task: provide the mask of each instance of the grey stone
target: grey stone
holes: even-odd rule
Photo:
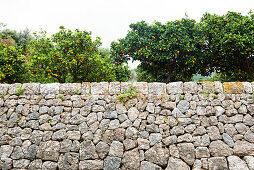
[[[94,112],[90,113],[87,117],[87,125],[89,126],[95,122],[97,121],[97,114]]]
[[[206,147],[197,147],[196,150],[196,158],[200,159],[201,158],[209,158],[210,157],[210,153],[208,148]]]
[[[19,119],[18,117],[18,113],[13,113],[10,117],[8,121],[7,127],[9,127],[10,128],[15,126]]]
[[[142,161],[140,166],[140,170],[161,170],[163,169],[159,166],[150,162],[146,161]]]
[[[30,163],[30,161],[26,159],[20,159],[18,160],[13,160],[13,167],[18,169],[22,169],[23,168],[24,169],[28,167]]]
[[[42,160],[40,159],[35,159],[37,160],[33,160],[30,164],[28,168],[28,170],[30,170],[41,169],[42,165]]]
[[[152,103],[148,103],[146,109],[148,112],[153,113],[155,112],[155,105]]]
[[[119,114],[121,115],[117,115],[119,116],[117,117],[120,122],[121,123],[128,119],[128,116],[125,114]]]
[[[93,105],[92,107],[92,111],[95,112],[104,112],[105,110],[105,108],[103,106],[99,105]]]
[[[244,138],[245,140],[251,143],[254,143],[254,133],[250,130],[249,130],[245,133]]]
[[[190,106],[189,102],[185,100],[182,100],[178,103],[177,107],[180,111],[184,113],[188,111],[186,110],[188,110]]]
[[[109,157],[109,156],[105,159],[104,160],[104,168],[102,169],[107,170],[116,170],[120,168],[121,162],[121,158],[115,157]]]
[[[39,148],[37,145],[34,144],[30,145],[28,148],[24,149],[23,147],[24,157],[24,158],[32,160],[34,160],[36,157],[37,152]]]
[[[129,121],[130,119],[133,123],[138,116],[139,116],[139,111],[135,108],[133,107],[129,109],[128,111],[128,115]]]
[[[184,92],[188,92],[192,94],[196,93],[198,89],[198,86],[196,82],[184,82],[183,86]]]
[[[92,142],[93,141],[85,141],[81,143],[79,154],[80,154],[80,160],[95,159],[99,158],[98,157],[98,154],[97,154],[95,146]]]
[[[221,135],[220,134],[219,129],[215,126],[211,126],[207,128],[207,132],[211,140],[217,140],[222,139]]]
[[[184,117],[186,116],[177,108],[175,108],[174,110],[173,108],[172,114],[175,118]]]
[[[63,140],[67,138],[67,135],[65,130],[63,129],[61,130],[59,130],[53,133],[52,139],[55,140]]]
[[[211,157],[213,158],[209,158],[208,161],[209,166],[209,170],[221,170],[219,169],[224,170],[228,170],[228,168],[227,161],[225,157]]]
[[[103,159],[106,157],[109,151],[109,147],[110,148],[108,144],[104,142],[100,141],[96,146],[96,150],[100,158]]]
[[[222,136],[223,141],[229,146],[232,148],[234,147],[234,141],[227,133],[223,133]]]
[[[204,135],[206,133],[206,129],[202,126],[199,126],[194,130],[193,135],[195,136]]]
[[[139,170],[140,166],[140,159],[138,150],[137,148],[129,151],[126,151],[123,156],[122,163],[125,168],[125,169],[134,170]]]
[[[62,141],[60,147],[61,145],[60,149],[60,153],[61,152],[65,153],[70,151],[72,145],[72,141],[70,139],[66,139]]]
[[[149,149],[145,152],[145,156],[146,160],[150,161],[149,162],[157,164],[157,165],[165,167],[167,164],[169,156],[169,150],[167,148],[163,148],[161,143],[156,143],[153,147]]]
[[[59,94],[59,88],[60,84],[58,83],[52,83],[50,84],[41,84],[40,87],[40,93],[43,94]]]
[[[225,109],[224,108],[220,106],[216,106],[215,109],[216,116],[220,116],[224,114],[225,113]]]
[[[152,124],[146,126],[146,131],[151,132],[149,133],[154,133],[159,132],[159,128],[158,125]]]
[[[169,136],[165,138],[162,139],[162,141],[166,146],[171,145],[177,143],[177,136],[175,135],[171,136]]]
[[[167,163],[167,168],[164,170],[177,170],[175,169],[180,170],[190,170],[190,168],[185,162],[180,159],[175,158],[171,157],[169,157],[168,164]]]
[[[157,143],[160,142],[161,142],[162,138],[162,135],[159,133],[151,133],[149,137],[150,145],[152,146]]]
[[[66,154],[61,154],[59,158],[58,164],[59,170],[65,170],[67,169],[78,170],[79,164],[79,154],[77,153],[64,153]]]
[[[113,141],[110,146],[109,152],[109,156],[113,156],[122,158],[123,157],[123,153],[124,149],[123,148],[123,144],[121,142],[117,141]]]
[[[115,111],[107,111],[103,113],[103,117],[107,119],[116,119],[117,117],[117,112]],[[123,115],[125,115],[124,113]]]
[[[136,128],[132,127],[128,127],[126,131],[125,132],[125,137],[131,139],[136,139],[138,135],[138,130]]]
[[[109,83],[107,82],[102,82],[98,83],[95,82],[91,83],[91,91],[92,95],[104,95],[109,93]]]
[[[201,170],[202,166],[202,164],[201,160],[198,160],[196,159],[193,165],[193,166],[192,170]]]
[[[44,142],[41,142],[39,146],[39,148],[37,153],[37,157],[43,159],[41,160],[57,161],[58,161],[59,154],[60,148],[60,143],[56,141],[48,141]]]
[[[81,131],[68,131],[67,134],[68,139],[75,140],[80,140],[81,135],[80,132]]]
[[[20,146],[16,146],[13,151],[12,155],[11,156],[12,159],[21,159],[25,156],[24,155]]]
[[[79,165],[79,169],[82,170],[99,170],[103,169],[103,161],[101,160],[83,160],[85,161],[80,161]]]
[[[245,124],[241,123],[236,123],[235,127],[237,131],[241,134],[245,134],[247,132],[248,128]]]
[[[229,168],[231,170],[247,170],[248,168],[247,164],[237,156],[230,156],[226,159],[228,160]]]
[[[159,95],[166,94],[166,84],[164,83],[148,83],[149,93],[150,94],[154,94]]]
[[[199,106],[197,106],[197,115],[204,116],[206,114],[206,110],[205,107]]]
[[[43,162],[42,166],[42,170],[57,170],[57,166],[58,166],[56,162],[46,161],[47,162]]]
[[[177,147],[175,146],[177,145],[170,145],[169,148],[170,155],[177,158],[180,158],[179,151]]]
[[[183,92],[183,82],[173,82],[166,85],[166,86],[168,94],[182,94]]]
[[[184,127],[180,126],[176,126],[172,128],[170,132],[171,134],[179,136],[177,135],[183,135],[184,133]]]
[[[113,120],[110,121],[108,129],[117,129],[119,126],[119,120],[117,119]]]
[[[150,144],[149,140],[140,138],[137,139],[138,144],[138,148],[141,149],[142,149],[146,150],[150,148]]]
[[[70,119],[70,123],[76,125],[78,125],[86,121],[86,118],[79,114],[78,114],[74,116]]]
[[[178,136],[177,142],[179,143],[184,142],[193,142],[193,139],[191,134],[183,134],[185,135]]]
[[[233,154],[233,149],[232,149],[227,145],[223,142],[219,140],[215,141],[212,141],[209,147],[210,152],[212,156],[216,157],[225,156],[229,156]]]
[[[182,144],[177,144],[177,147],[179,151],[180,158],[181,158],[189,165],[193,165],[193,164],[195,160],[195,149],[193,144],[191,143],[180,143]]]
[[[133,140],[129,139],[125,139],[123,142],[123,143],[125,150],[129,150],[135,148],[137,146],[137,142]]]
[[[13,150],[13,147],[9,145],[2,145],[0,149],[0,158],[3,159],[10,157],[11,154]]]
[[[254,157],[252,156],[244,156],[243,160],[247,163],[249,170],[254,170]]]
[[[237,140],[239,141],[236,141],[233,149],[234,151],[234,155],[239,156],[250,156],[254,155],[254,144],[252,143],[250,143],[244,140],[243,141]]]

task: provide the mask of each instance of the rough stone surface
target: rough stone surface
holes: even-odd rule
[[[193,165],[193,164],[195,160],[195,149],[193,144],[191,143],[180,143],[182,144],[178,144],[177,147],[179,151],[180,158],[181,158],[189,165]]]
[[[185,162],[180,159],[171,157],[169,157],[167,168],[164,170],[177,170],[175,169],[180,170],[190,170],[190,168]]]
[[[211,143],[209,147],[210,152],[212,156],[216,157],[225,156],[229,156],[233,154],[233,150],[227,145],[223,142],[219,140],[211,142]]]
[[[228,83],[214,82],[172,82],[168,84],[163,83],[129,82],[103,82],[95,83],[85,82],[81,83],[66,83],[62,84],[56,83],[42,84],[38,83],[12,84],[0,84],[0,169],[29,170],[39,169],[41,170],[90,169],[148,170],[177,169],[210,170],[239,169],[254,170],[254,101],[252,97],[254,90],[254,82],[232,82]],[[119,94],[128,90],[131,86],[135,86],[138,96],[128,100],[124,103],[119,101]],[[16,90],[20,86],[25,89],[22,95],[16,95]]]
[[[119,169],[121,164],[121,158],[115,157],[107,157],[104,161],[104,168],[102,169],[107,170],[112,170]]]
[[[226,159],[228,160],[229,168],[231,170],[247,170],[248,168],[247,163],[246,165],[245,161],[241,160],[238,156],[230,156]]]
[[[169,150],[167,148],[163,148],[161,143],[158,143],[156,144],[151,148],[145,152],[145,157],[147,161],[148,159],[148,161],[156,164],[162,166],[166,166],[167,164],[168,159],[169,155]]]

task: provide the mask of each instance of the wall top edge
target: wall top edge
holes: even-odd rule
[[[45,84],[37,83],[26,83],[22,84],[18,83],[12,84],[0,84],[0,95],[37,95],[41,94],[42,95],[53,94],[84,95],[88,94],[95,95],[114,95],[122,93],[129,89],[131,85],[135,87],[138,93],[147,94],[153,94],[157,95],[166,94],[182,94],[189,93],[193,94],[198,93],[212,93],[216,94],[220,93],[239,94],[243,93],[252,94],[254,90],[254,82],[226,82],[222,83],[218,81],[212,82],[207,81],[201,82],[183,82],[179,81],[177,82],[164,83],[158,82],[154,82],[150,83],[144,82],[99,82],[100,83],[94,82],[72,83],[49,83]]]

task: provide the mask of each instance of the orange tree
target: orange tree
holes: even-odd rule
[[[243,81],[250,80],[254,80],[254,15],[250,12],[248,16],[244,16],[239,13],[229,12],[225,15],[220,16],[215,14],[213,15],[208,13],[204,14],[198,27],[201,32],[202,36],[201,37],[206,47],[203,51],[205,56],[202,60],[205,66],[203,69],[210,69],[210,72],[215,71],[219,72],[223,75],[227,77],[228,80],[238,80]]]
[[[25,78],[26,71],[25,64],[25,55],[24,57],[21,53],[21,49],[19,47],[15,46],[9,46],[0,42],[0,83],[9,83],[24,82],[29,80]]]
[[[128,33],[124,38],[118,40],[118,42],[112,42],[111,47],[112,54],[114,58],[115,63],[120,64],[131,59],[140,61],[138,72],[142,72],[137,74],[140,81],[145,81],[148,76],[151,81],[159,81],[164,82],[180,80],[189,80],[192,76],[192,74],[198,71],[196,62],[200,64],[199,57],[202,53],[199,51],[202,47],[197,34],[195,23],[195,20],[185,18],[183,19],[174,21],[163,24],[156,22],[150,25],[144,21],[139,22],[130,25],[131,30]],[[145,76],[140,76],[143,72]]]
[[[71,82],[94,81],[110,81],[115,80],[115,75],[113,72],[113,64],[109,62],[111,59],[104,57],[103,59],[99,54],[99,46],[101,45],[100,38],[97,37],[93,42],[90,32],[77,30],[74,31],[68,30],[61,26],[60,31],[50,37],[52,38],[47,38],[45,31],[35,35],[35,39],[31,41],[30,48],[30,71],[31,81],[48,82],[52,82],[57,81],[62,83],[65,82]]]

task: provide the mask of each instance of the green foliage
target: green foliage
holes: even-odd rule
[[[168,120],[168,116],[166,114],[165,119],[165,124],[168,125],[169,125]]]
[[[218,99],[218,95],[214,94],[214,99]]]
[[[64,94],[59,94],[58,97],[59,98],[63,101],[64,99]]]
[[[52,122],[51,118],[48,122],[49,123],[51,124]]]
[[[131,84],[128,90],[123,93],[119,94],[118,96],[118,100],[116,101],[119,101],[123,103],[125,105],[126,102],[131,99],[136,98],[138,94],[136,88],[132,85],[134,84]]]
[[[203,15],[201,21],[198,25],[200,32],[202,40],[204,43],[205,47],[203,50],[203,54],[201,57],[202,64],[200,68],[202,74],[210,73],[215,71],[221,73],[220,77],[226,80],[239,81],[254,80],[254,45],[254,16],[251,12],[246,16],[241,15],[240,13],[233,12],[229,12],[225,15],[220,16],[215,14],[214,15],[207,13]]]
[[[179,99],[182,100],[183,100],[183,97],[180,93],[179,95]]]
[[[0,42],[0,83],[7,83],[24,82],[28,80],[28,79],[25,78],[26,71],[25,64],[25,58],[21,53],[20,47],[8,46]]]
[[[195,20],[185,18],[185,19],[169,22],[164,25],[159,22],[155,22],[150,25],[144,21],[139,22],[130,25],[131,30],[128,33],[125,38],[121,39],[117,42],[111,43],[112,55],[116,63],[121,63],[126,62],[131,59],[140,61],[140,73],[138,76],[142,81],[144,77],[148,81],[155,81],[153,80],[164,82],[180,80],[189,80],[193,74],[197,72],[196,63],[199,51],[198,50],[200,45],[199,37],[196,33]],[[145,77],[146,73],[148,73],[149,77]],[[140,75],[143,71],[144,76]]]
[[[16,87],[15,94],[19,96],[23,94],[25,90],[25,88],[23,88],[21,84],[17,84]]]
[[[31,79],[32,81],[47,82],[55,82],[57,81],[61,83],[66,82],[76,82],[89,81],[93,82],[104,81],[111,81],[115,80],[114,68],[113,64],[108,56],[101,57],[99,54],[99,49],[97,48],[101,45],[100,38],[97,37],[96,40],[92,41],[91,33],[86,31],[74,30],[76,31],[67,30],[60,26],[60,31],[55,34],[53,34],[51,38],[46,38],[46,31],[41,31],[40,34],[35,34],[35,39],[31,41],[30,48],[30,65]]]
[[[203,89],[203,93],[208,97],[209,96],[209,92],[204,90]]]
[[[80,89],[78,88],[75,89],[75,94],[78,95],[80,94]]]
[[[17,122],[18,122],[22,119],[22,115],[20,114],[18,114]]]

